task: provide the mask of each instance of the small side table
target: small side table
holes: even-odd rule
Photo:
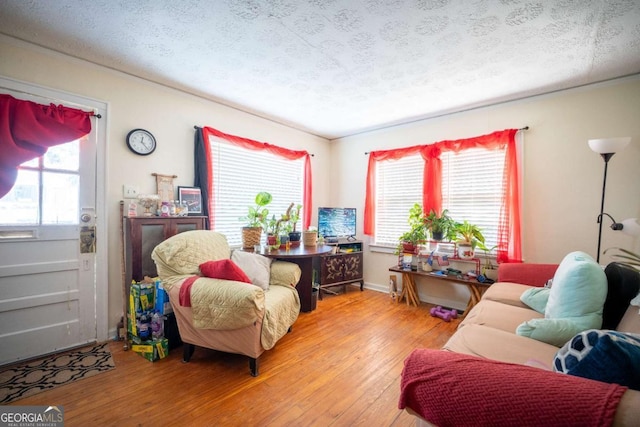
[[[446,275],[437,275],[423,271],[419,271],[407,270],[397,266],[389,267],[389,271],[402,274],[402,292],[398,299],[398,303],[405,299],[408,305],[419,306],[420,302],[418,296],[415,280],[415,276],[425,277],[457,283],[466,285],[470,292],[470,297],[462,317],[466,316],[470,310],[474,306],[479,302],[483,294],[490,284],[486,283],[481,283],[474,280],[468,280]]]

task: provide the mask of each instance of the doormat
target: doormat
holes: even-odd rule
[[[55,354],[29,362],[0,369],[0,404],[4,404],[82,379],[116,368],[107,342],[62,353]]]

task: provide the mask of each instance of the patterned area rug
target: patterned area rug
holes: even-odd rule
[[[19,365],[15,365],[5,368],[0,368],[0,404],[4,404],[81,379],[90,377],[116,368],[107,342],[57,354]]]

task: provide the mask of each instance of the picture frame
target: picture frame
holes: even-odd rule
[[[160,199],[160,203],[164,201],[170,201],[175,200],[174,195],[175,195],[174,188],[173,180],[178,177],[175,175],[166,175],[155,173],[151,174],[156,177],[156,191]]]
[[[202,202],[201,189],[198,187],[192,187],[178,186],[178,198],[180,203],[186,202],[188,209],[188,215],[192,216],[203,215]]]

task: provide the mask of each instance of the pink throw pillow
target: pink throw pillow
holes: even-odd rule
[[[248,276],[244,273],[242,269],[230,259],[221,259],[223,260],[211,261],[207,261],[199,266],[201,272],[204,277],[236,281],[248,283],[252,283]]]

